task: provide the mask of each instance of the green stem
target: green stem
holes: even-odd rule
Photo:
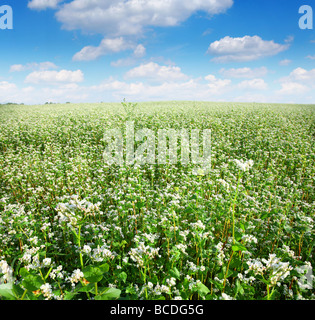
[[[46,280],[51,272],[52,271],[52,267],[51,267],[44,278]]]
[[[239,188],[240,183],[242,175],[240,172],[239,177],[236,190],[235,193],[235,195],[232,206],[232,230],[233,244],[235,244],[235,204],[237,199]]]
[[[24,291],[22,296],[21,299],[22,300],[23,300],[28,290],[26,288],[25,291]]]
[[[77,235],[74,230],[75,235],[76,234],[78,241],[78,245],[80,252],[79,250],[80,263],[82,270],[83,268],[83,259],[81,251],[81,225],[80,225],[78,230],[78,234]]]
[[[267,284],[267,300],[270,300],[270,291],[269,284]]]
[[[230,264],[233,256],[234,255],[234,251],[232,251],[232,253],[228,263],[226,272],[224,278],[223,287],[223,291],[222,291],[224,294],[224,291],[226,283],[227,276],[229,269]]]

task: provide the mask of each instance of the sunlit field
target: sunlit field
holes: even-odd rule
[[[209,300],[231,299],[242,300],[281,300],[314,299],[314,274],[315,167],[315,105],[282,105],[193,102],[174,102],[149,103],[51,104],[36,106],[8,105],[0,107],[0,299],[35,300],[51,299],[66,300],[158,299]],[[110,128],[119,128],[123,133],[127,119],[135,122],[135,129],[148,128],[156,132],[162,128],[184,129],[211,129],[211,170],[205,175],[193,175],[194,163],[116,165],[106,163],[102,157],[105,149],[104,132]]]

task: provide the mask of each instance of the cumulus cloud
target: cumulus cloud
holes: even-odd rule
[[[255,60],[269,56],[275,55],[289,48],[289,44],[279,44],[274,42],[273,40],[269,41],[263,40],[260,36],[254,35],[256,36],[250,36],[238,37],[234,38],[227,36],[210,44],[207,53],[211,55],[215,56],[212,60],[215,62],[223,63],[226,62],[243,62]]]
[[[132,49],[138,48],[139,52],[142,49],[137,47],[133,42],[127,40],[122,37],[117,38],[104,38],[101,42],[99,46],[88,46],[84,47],[81,51],[75,54],[73,58],[74,61],[89,61],[94,60],[102,56],[112,53],[116,53],[127,50]]]
[[[16,84],[6,81],[0,81],[0,103],[15,102],[16,92],[17,94],[18,89],[16,85]]]
[[[9,91],[16,88],[16,85],[14,83],[10,83],[6,81],[1,81],[0,84],[0,92],[4,92]]]
[[[206,86],[207,86],[207,90],[211,92],[212,93],[222,93],[222,91],[228,88],[231,83],[231,80],[229,79],[217,79],[214,75],[210,74],[205,77],[205,80],[208,82]]]
[[[100,94],[103,96],[104,94],[111,95],[115,100],[120,101],[125,97],[128,99],[135,101],[172,100],[176,99],[177,100],[220,100],[223,98],[219,95],[223,92],[223,87],[225,87],[225,92],[227,92],[227,82],[223,84],[220,80],[215,88],[215,82],[209,83],[203,83],[202,78],[194,79],[187,79],[186,81],[174,82],[165,82],[153,84],[146,82],[132,82],[120,81],[111,78],[99,85],[91,87],[90,90],[96,96]],[[217,89],[221,86],[221,90]]]
[[[277,93],[288,95],[293,95],[302,94],[315,89],[315,69],[307,70],[303,68],[299,67],[295,69],[289,74],[289,76],[281,78],[280,81],[281,85],[281,89]]]
[[[281,84],[281,89],[276,92],[283,95],[293,95],[302,94],[307,92],[311,89],[308,87],[300,83],[291,81],[288,81]]]
[[[24,64],[26,65],[18,64],[12,65],[10,68],[10,72],[20,72],[30,70],[43,70],[56,69],[59,67],[54,64],[54,63],[47,61],[48,62],[43,62],[39,63],[35,62]]]
[[[209,14],[216,14],[224,12],[233,5],[233,0],[162,0],[158,1],[154,0],[95,0],[91,1],[81,0],[73,0],[63,5],[56,14],[57,19],[62,23],[64,29],[71,30],[79,29],[85,32],[90,32],[104,34],[114,36],[138,35],[142,33],[146,27],[153,26],[160,26],[164,27],[175,26],[188,18],[194,13],[198,11],[203,11]]]
[[[146,54],[146,49],[142,44],[138,44],[140,45],[137,45],[133,52],[132,56],[126,57],[127,58],[118,59],[117,61],[113,61],[111,62],[111,66],[116,67],[124,67],[128,66],[135,65],[139,59],[143,58]]]
[[[181,72],[181,68],[176,66],[162,66],[154,62],[148,62],[150,63],[143,64],[130,70],[125,74],[125,78],[128,79],[134,78],[138,78],[161,82],[166,81],[174,81],[185,80],[189,77]]]
[[[63,1],[64,0],[32,0],[28,2],[28,8],[35,10],[45,10],[49,8],[50,9],[55,9],[57,8],[59,3]]]
[[[268,72],[268,69],[265,67],[256,68],[252,69],[248,67],[243,67],[245,68],[234,68],[228,69],[222,68],[220,71],[220,73],[229,78],[257,78],[265,76]]]
[[[59,71],[35,71],[31,73],[26,77],[25,82],[26,83],[40,84],[43,83],[55,84],[62,83],[74,83],[81,82],[84,80],[84,76],[82,71],[80,70],[74,71],[66,70],[63,70]]]
[[[245,80],[243,81],[237,86],[241,89],[260,90],[266,90],[268,87],[267,83],[262,79],[257,78],[259,79]]]
[[[315,69],[309,70],[309,71],[303,68],[299,67],[298,67],[291,72],[288,77],[283,77],[281,80],[281,82],[287,82],[291,81],[302,82],[309,84],[315,84]]]

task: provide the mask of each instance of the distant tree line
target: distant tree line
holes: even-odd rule
[[[0,103],[0,105],[24,105],[24,103],[19,103],[21,104],[17,103],[7,102],[9,103]]]

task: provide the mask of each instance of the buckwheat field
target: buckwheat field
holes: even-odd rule
[[[151,300],[218,300],[225,299],[248,300],[281,300],[314,299],[314,283],[315,157],[315,105],[282,105],[192,102],[173,102],[156,103],[49,104],[40,106],[6,105],[0,107],[0,300],[80,300],[110,300],[114,299]],[[178,141],[178,159],[177,163],[120,165],[106,163],[103,156],[106,145],[103,134],[110,128],[119,128],[124,136],[126,120],[134,120],[135,131],[146,127],[156,132],[160,129],[199,129],[201,134],[203,129],[211,129],[211,168],[207,174],[192,174],[197,165],[191,161],[184,166],[180,161],[180,141]],[[135,149],[144,142],[136,141]]]

